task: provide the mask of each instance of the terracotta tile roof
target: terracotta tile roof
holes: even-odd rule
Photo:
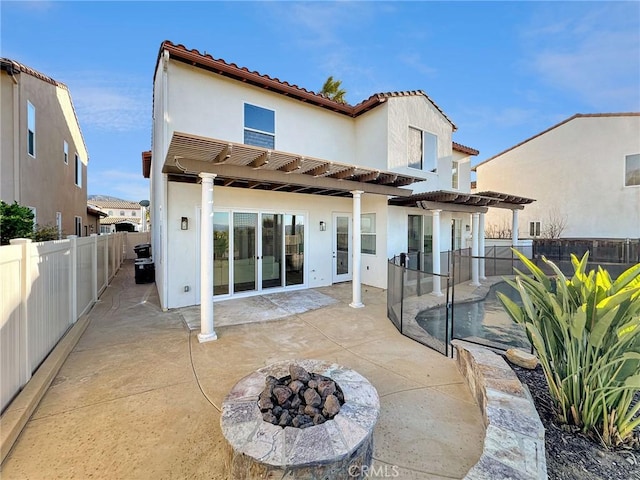
[[[608,113],[586,114],[582,114],[578,113],[559,123],[515,145],[483,161],[472,168],[472,171],[477,171],[476,169],[480,166],[512,150],[521,146],[526,143],[539,137],[577,118],[592,118],[615,117],[627,117],[640,116],[640,112],[625,112],[623,113]]]
[[[68,87],[63,83],[59,82],[48,76],[34,69],[14,60],[2,57],[4,58],[0,58],[0,65],[2,70],[5,70],[12,74],[16,72],[21,72],[26,73],[34,77],[46,82],[54,85],[68,90]]]
[[[479,154],[479,151],[470,147],[454,142],[452,142],[452,144],[453,150],[470,155],[471,155],[475,156]]]
[[[322,95],[274,77],[250,70],[245,67],[240,67],[234,63],[229,63],[222,59],[216,59],[206,52],[204,54],[195,49],[187,49],[183,44],[175,44],[167,40],[161,44],[156,65],[156,72],[158,63],[164,50],[168,51],[171,58],[202,68],[209,71],[278,93],[288,96],[295,99],[353,117],[356,117],[381,104],[390,98],[412,96],[425,96],[452,126],[454,130],[458,129],[438,105],[422,90],[378,93],[373,94],[368,98],[353,106],[336,102]]]
[[[92,204],[93,204],[100,208],[104,210],[107,209],[140,209],[140,205],[136,202],[130,201],[117,201],[95,200],[91,200]]]
[[[123,223],[140,224],[140,217],[110,217],[106,218],[100,218],[100,225],[107,225],[118,224]]]

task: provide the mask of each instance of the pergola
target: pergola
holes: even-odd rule
[[[484,258],[485,244],[484,225],[485,217],[488,207],[497,208],[503,208],[512,210],[512,246],[518,246],[518,211],[523,209],[524,205],[532,203],[534,199],[496,192],[488,191],[473,194],[440,190],[416,194],[408,196],[391,198],[388,204],[393,205],[418,207],[432,212],[433,268],[435,274],[441,274],[440,259],[440,214],[441,210],[464,212],[472,214],[472,230],[473,234],[472,251],[472,285],[480,285],[480,279],[485,279],[485,269]],[[440,282],[433,281],[433,295],[442,295]]]
[[[201,237],[200,241],[201,275],[201,331],[198,337],[201,342],[217,339],[214,329],[213,299],[213,236],[209,234],[213,229],[214,185],[221,186],[353,198],[353,231],[352,240],[353,262],[352,295],[351,307],[359,308],[364,306],[361,301],[361,196],[365,193],[403,198],[411,195],[411,190],[401,188],[423,179],[410,176],[305,156],[259,147],[178,132],[173,132],[162,169],[170,181],[201,183]]]

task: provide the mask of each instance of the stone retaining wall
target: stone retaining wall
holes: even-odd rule
[[[481,409],[486,430],[483,453],[478,462],[464,477],[469,480],[512,480],[547,479],[544,434],[544,428],[528,391],[520,382],[513,371],[500,356],[485,348],[462,341],[453,340],[458,365]]]

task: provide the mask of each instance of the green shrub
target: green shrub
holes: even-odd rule
[[[20,206],[17,202],[10,204],[0,201],[0,245],[8,245],[11,239],[18,238],[31,238],[33,231],[33,223],[34,215],[32,211],[27,207]]]
[[[578,426],[582,432],[600,441],[607,446],[617,446],[631,441],[634,436],[634,429],[640,425],[640,403],[633,405],[633,396],[640,388],[640,264],[633,266],[613,281],[607,271],[601,268],[587,272],[588,251],[580,260],[572,254],[574,276],[568,280],[553,262],[543,259],[555,272],[555,278],[548,277],[535,264],[514,250],[532,275],[527,275],[516,269],[516,279],[508,282],[519,291],[524,306],[520,307],[504,295],[498,294],[503,306],[514,321],[525,326],[528,336],[538,355],[554,402],[559,422]]]
[[[41,242],[55,240],[59,240],[59,235],[58,228],[55,226],[47,225],[41,226],[37,224],[35,230],[32,235],[33,241],[37,242]]]

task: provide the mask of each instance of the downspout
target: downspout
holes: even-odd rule
[[[20,203],[20,150],[20,105],[19,82],[15,74],[15,71],[12,66],[8,71],[13,81],[12,91],[13,95],[13,169],[14,197],[14,201]]]
[[[162,177],[163,207],[160,212],[161,222],[161,229],[165,232],[161,232],[162,266],[163,287],[162,298],[162,306],[165,311],[168,307],[168,222],[168,178],[167,174],[161,173]],[[162,54],[163,58],[162,71],[162,140],[163,144],[161,150],[165,156],[169,146],[168,133],[169,130],[168,125],[169,120],[168,107],[168,75],[169,51],[165,49]]]

